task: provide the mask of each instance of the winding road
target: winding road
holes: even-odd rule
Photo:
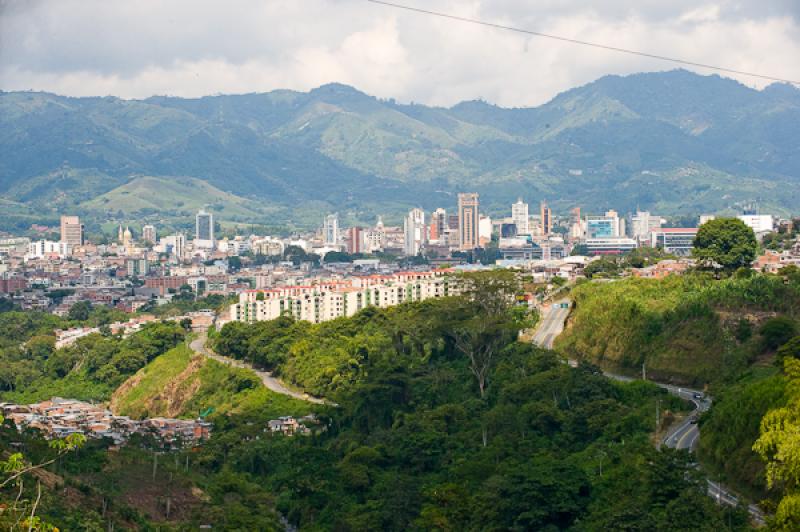
[[[191,349],[195,352],[224,364],[253,371],[261,380],[265,387],[274,392],[297,399],[317,404],[337,405],[322,398],[312,396],[306,393],[295,391],[288,388],[278,379],[272,376],[270,372],[259,370],[254,367],[249,363],[224,356],[218,354],[206,346],[207,334],[204,332],[199,334],[189,345]]]
[[[709,409],[712,403],[712,398],[698,390],[650,381],[672,394],[690,402],[694,405],[694,410],[682,421],[669,429],[666,435],[660,444],[672,448],[692,452],[696,450],[700,435],[697,420],[700,415]],[[541,320],[533,336],[533,343],[545,348],[552,349],[554,340],[562,332],[571,307],[569,300],[562,299],[542,309]],[[729,506],[737,506],[741,503],[738,497],[719,483],[707,479],[707,493],[721,504],[725,504]],[[757,505],[749,504],[747,508],[753,521],[760,526],[765,524],[765,515]],[[605,376],[618,381],[629,382],[637,379],[607,372],[603,372]]]

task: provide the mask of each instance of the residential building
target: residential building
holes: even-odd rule
[[[460,250],[465,251],[473,250],[479,246],[479,195],[476,193],[460,193],[458,196],[458,217],[459,239],[459,246]]]
[[[458,281],[446,271],[437,270],[429,272],[403,272],[392,275],[375,275],[351,278],[347,281],[305,286],[285,286],[262,290],[250,290],[240,293],[239,302],[230,307],[230,319],[235,321],[250,322],[275,319],[287,313],[297,319],[316,323],[353,315],[362,309],[370,306],[387,307],[410,301],[419,301],[458,293]]]
[[[81,246],[84,244],[84,227],[78,216],[64,216],[62,215],[60,219],[60,241],[70,246],[70,247]]]
[[[338,214],[330,214],[325,217],[323,231],[324,245],[335,246],[339,244],[339,225]]]
[[[362,227],[354,226],[356,227],[350,227],[347,232],[347,252],[351,254],[364,253],[364,231]]]
[[[155,226],[149,224],[143,226],[142,231],[142,240],[151,244],[155,244],[157,242],[157,238]]]
[[[541,234],[545,236],[549,235],[552,230],[552,212],[545,201],[540,202],[540,214]]]
[[[445,239],[445,235],[449,230],[446,210],[442,208],[438,208],[432,213],[429,228],[429,240],[434,241],[441,241]]]
[[[423,210],[418,208],[413,208],[404,219],[404,253],[408,256],[416,256],[421,252],[422,248],[426,241],[425,218],[425,214]]]
[[[213,214],[201,209],[196,216],[196,228],[194,244],[194,249],[215,249],[214,223]]]
[[[527,203],[523,202],[522,198],[518,198],[516,203],[512,204],[511,213],[512,222],[516,227],[516,234],[530,234],[529,219],[529,208]]]

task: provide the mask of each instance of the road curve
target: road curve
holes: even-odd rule
[[[294,391],[288,388],[278,379],[272,376],[270,372],[256,369],[251,364],[218,354],[206,346],[207,334],[204,332],[198,335],[190,344],[190,348],[195,352],[224,364],[253,371],[261,380],[264,385],[271,391],[297,399],[317,404],[326,404],[335,406],[337,405],[322,398],[312,396],[306,393]]]
[[[552,349],[555,339],[560,335],[563,330],[565,322],[570,312],[570,303],[568,299],[562,299],[546,306],[541,309],[540,320],[534,332],[532,340],[534,344],[547,349]],[[566,307],[562,306],[566,303]]]
[[[706,411],[710,408],[712,401],[711,397],[698,390],[650,381],[674,395],[693,403],[694,409],[688,417],[670,429],[661,443],[671,448],[692,452],[696,449],[700,434],[696,421],[700,414]],[[532,339],[532,343],[551,350],[555,339],[563,330],[564,325],[570,311],[571,302],[567,299],[562,299],[541,310],[541,319]],[[707,493],[719,503],[731,506],[738,506],[740,502],[737,496],[718,483],[707,479]],[[753,521],[759,525],[765,525],[765,516],[759,507],[750,503],[747,508]],[[636,379],[603,371],[606,377],[627,383]],[[567,303],[568,307],[562,308],[563,303]]]

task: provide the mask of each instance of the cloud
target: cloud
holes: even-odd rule
[[[225,2],[189,0],[38,0],[0,0],[0,87],[4,90],[43,90],[72,95],[111,95],[139,98],[159,93],[193,97],[217,93],[261,92],[281,88],[304,90],[332,81],[347,83],[376,96],[448,106],[464,99],[482,98],[506,106],[539,105],[559,92],[605,75],[675,68],[672,64],[391,9],[361,0],[232,0]],[[800,4],[794,0],[638,1],[541,0],[535,3],[507,0],[404,0],[407,4],[539,31],[793,79],[800,79]],[[767,82],[740,76],[740,82],[761,87]]]

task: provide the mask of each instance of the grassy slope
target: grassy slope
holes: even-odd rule
[[[180,213],[193,213],[203,206],[210,204],[219,205],[223,215],[250,217],[257,215],[261,209],[256,205],[248,200],[221,190],[202,180],[186,177],[157,177],[144,176],[135,179],[82,204],[81,207],[90,210],[120,210],[127,214],[145,209],[164,211],[176,211]]]
[[[734,331],[741,318],[755,325],[777,312],[796,314],[800,299],[797,288],[787,286],[777,277],[759,276],[748,279],[730,279],[715,281],[697,276],[673,276],[662,280],[642,279],[626,279],[609,283],[587,283],[572,290],[576,305],[569,327],[556,343],[556,347],[572,358],[583,358],[617,370],[640,371],[644,361],[651,377],[698,384],[711,382],[743,370],[753,361],[755,338],[741,342],[736,339]]]
[[[193,353],[186,345],[181,345],[155,359],[120,386],[112,396],[111,407],[115,413],[139,418],[151,416],[194,417],[201,411],[209,407],[214,407],[214,415],[247,412],[257,412],[263,416],[274,416],[292,414],[300,415],[309,413],[310,407],[308,403],[271,392],[262,386],[259,379],[252,371],[230,367]]]

